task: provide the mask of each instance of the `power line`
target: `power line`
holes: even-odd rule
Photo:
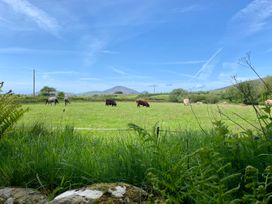
[[[150,87],[153,87],[153,90],[155,94],[155,88],[159,86],[157,85],[153,84],[155,85],[150,85]]]

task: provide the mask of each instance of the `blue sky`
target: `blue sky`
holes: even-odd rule
[[[137,90],[153,92],[152,85],[156,85],[156,92],[165,92],[177,88],[183,88],[189,90],[208,90],[223,87],[233,83],[231,76],[237,75],[240,80],[256,78],[250,70],[238,64],[238,60],[250,51],[253,64],[261,76],[271,75],[272,65],[272,0],[139,0],[14,0],[0,0],[0,81],[5,81],[5,90],[12,89],[17,93],[32,93],[32,69],[36,68],[37,90],[46,85],[51,86],[66,92],[83,92],[93,90],[103,90],[116,85],[123,85]]]

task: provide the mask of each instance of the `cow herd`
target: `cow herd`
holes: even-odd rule
[[[137,107],[143,106],[148,107],[150,107],[149,103],[145,100],[139,99],[137,100],[136,101]],[[115,100],[111,99],[106,99],[105,105],[108,106],[117,106],[117,102]]]
[[[45,104],[52,104],[50,105],[54,104],[55,105],[59,103],[58,97],[56,96],[50,96],[52,97],[48,97],[48,100],[47,98]],[[70,101],[68,97],[66,95],[64,98],[64,102],[65,106],[68,104],[70,104]]]
[[[52,96],[47,98],[45,104],[53,104],[55,105],[59,103],[57,96]],[[137,107],[143,106],[146,107],[150,107],[150,105],[146,100],[142,99],[137,99],[139,100],[136,100]],[[113,99],[106,99],[105,104],[107,106],[117,106],[117,102]],[[68,104],[70,104],[70,100],[69,100],[68,96],[66,96],[64,97],[64,101],[65,107]],[[190,100],[187,98],[186,97],[183,101],[183,104],[186,106],[190,105]],[[272,106],[272,99],[269,99],[265,101],[265,105],[270,106]]]
[[[47,98],[45,102],[46,106],[48,104],[53,104],[55,105],[59,103],[58,97],[56,96],[51,96]],[[136,100],[137,107],[143,106],[146,107],[150,107],[150,105],[147,101],[142,99],[137,99],[139,100]],[[107,106],[117,106],[117,102],[115,100],[111,99],[106,99],[105,104]],[[64,98],[64,102],[65,106],[68,104],[70,104],[70,101],[68,97],[66,95]]]

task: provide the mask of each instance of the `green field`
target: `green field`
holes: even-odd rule
[[[66,107],[62,104],[47,106],[43,104],[26,104],[22,107],[30,109],[20,120],[17,126],[8,130],[0,140],[0,186],[18,186],[36,188],[47,194],[50,199],[66,190],[97,183],[124,182],[141,187],[151,194],[151,202],[157,195],[169,203],[272,203],[271,195],[272,177],[272,159],[271,155],[272,143],[271,134],[272,128],[271,107],[266,107],[260,118],[263,129],[251,127],[253,131],[243,131],[252,125],[257,126],[256,116],[251,106],[224,104],[215,105],[195,104],[191,106],[185,106],[179,103],[152,103],[150,108],[141,107],[137,108],[134,102],[119,102],[117,107],[106,107],[103,102],[75,102]],[[132,131],[100,131],[108,128],[127,128],[129,122],[140,126],[130,125]],[[227,131],[226,126],[219,123],[212,129],[212,121],[221,119],[234,131]],[[167,131],[159,134],[151,128],[156,124]],[[82,131],[77,131],[73,128],[97,128],[100,130]],[[198,123],[207,131],[200,131]],[[223,114],[219,115],[218,108],[222,110]]]
[[[68,124],[73,126],[76,128],[126,128],[128,123],[134,123],[142,127],[149,128],[153,127],[157,123],[161,128],[174,130],[197,129],[199,128],[196,118],[193,113],[194,111],[202,127],[208,129],[212,127],[212,121],[220,118],[218,111],[218,106],[226,114],[234,120],[244,126],[249,126],[243,120],[232,114],[236,113],[250,121],[256,122],[256,118],[252,107],[248,106],[224,104],[220,105],[201,105],[193,104],[192,108],[179,103],[152,103],[150,108],[143,107],[137,108],[135,102],[119,102],[117,107],[106,107],[103,102],[87,102],[81,103],[73,103],[66,107],[62,104],[55,105],[33,104],[24,105],[24,107],[29,107],[29,110],[20,121],[19,124],[30,125],[36,122],[41,122],[53,127]],[[239,130],[237,125],[232,123],[224,117],[221,118],[234,130]]]

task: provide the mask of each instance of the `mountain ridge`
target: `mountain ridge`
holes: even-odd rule
[[[86,95],[103,94],[113,94],[117,92],[122,92],[124,94],[139,94],[141,93],[133,89],[123,86],[114,86],[114,87],[107,89],[103,91],[90,91],[79,94],[80,95]]]

